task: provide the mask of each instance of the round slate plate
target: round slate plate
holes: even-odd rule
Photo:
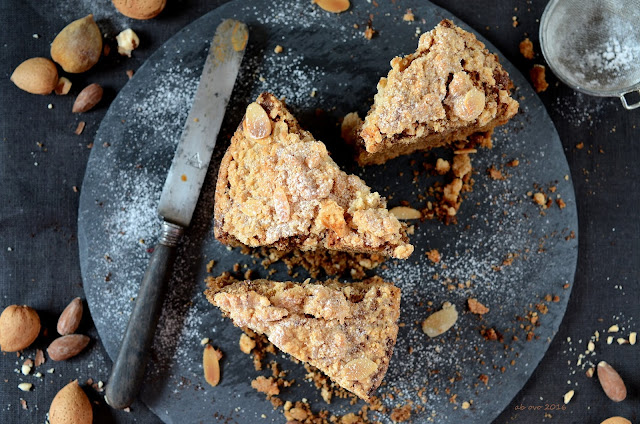
[[[362,34],[370,15],[359,3],[341,15],[328,14],[307,2],[276,1],[268,2],[232,2],[202,17],[174,36],[142,66],[113,102],[99,129],[87,168],[80,201],[79,222],[80,255],[86,296],[98,331],[111,358],[116,355],[144,270],[160,229],[156,208],[163,182],[192,99],[212,34],[223,17],[244,20],[250,28],[250,41],[193,222],[183,241],[151,354],[141,398],[165,422],[266,422],[284,422],[283,415],[249,385],[253,378],[270,373],[254,371],[251,358],[238,350],[239,330],[204,298],[206,263],[216,260],[212,275],[231,270],[236,262],[264,277],[266,272],[255,259],[217,243],[212,234],[213,189],[219,162],[247,104],[264,90],[284,97],[305,128],[324,141],[344,170],[358,174],[372,187],[388,197],[391,207],[406,201],[417,208],[426,206],[425,190],[436,182],[422,166],[447,152],[398,158],[383,166],[360,169],[348,157],[339,140],[338,119],[351,110],[366,113],[380,76],[387,74],[391,57],[415,51],[418,30],[429,30],[445,17],[471,30],[446,11],[423,1],[406,1],[399,6],[386,2],[375,9],[374,24],[378,36],[369,41]],[[482,150],[473,156],[475,186],[463,203],[456,225],[446,226],[437,221],[416,222],[412,241],[417,249],[409,261],[389,261],[375,273],[396,283],[403,291],[401,326],[395,351],[381,394],[388,409],[412,401],[414,422],[425,422],[428,416],[440,422],[491,422],[522,387],[544,354],[561,321],[570,292],[562,286],[572,283],[577,259],[577,221],[573,187],[558,135],[542,104],[522,75],[502,57],[502,62],[514,80],[522,111],[506,126],[496,131],[493,150]],[[280,395],[285,400],[309,399],[315,410],[327,409],[335,415],[360,410],[342,398],[325,405],[315,387],[304,379],[303,367],[280,355],[277,359],[297,382]],[[446,301],[453,303],[461,314],[454,328],[434,340],[422,333],[419,323]],[[217,388],[208,387],[202,375],[200,339],[207,337],[224,352],[222,381]],[[538,190],[565,201],[562,210],[554,203],[543,211],[529,196]],[[474,297],[491,309],[482,318],[467,311],[466,299]],[[493,180],[486,173],[490,165],[502,170],[505,179]],[[426,258],[425,252],[438,248],[443,260],[435,264]],[[503,340],[485,340],[480,331],[493,328]],[[291,280],[282,263],[271,279]],[[407,7],[417,15],[414,24],[401,20]],[[298,270],[298,282],[306,278],[305,270]],[[273,53],[276,44],[284,47],[282,54]],[[392,422],[387,415],[375,417],[385,423]],[[546,295],[557,296],[556,302],[543,299]],[[518,167],[504,166],[518,158]],[[478,378],[488,376],[486,385]]]

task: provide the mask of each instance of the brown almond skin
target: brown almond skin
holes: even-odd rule
[[[90,340],[88,336],[76,334],[72,334],[68,335],[62,336],[52,342],[47,349],[47,352],[50,358],[55,361],[61,361],[69,359],[80,353],[88,344]]]
[[[77,329],[81,320],[83,312],[83,304],[81,298],[77,297],[71,301],[67,307],[63,311],[59,318],[57,325],[57,330],[60,335],[66,335],[74,333]]]
[[[614,368],[604,361],[601,361],[597,367],[597,376],[606,395],[614,402],[621,402],[627,397],[627,389],[620,375],[616,372]]]
[[[103,90],[101,86],[95,83],[93,83],[83,89],[78,95],[73,105],[72,110],[73,113],[83,113],[88,111],[94,107],[101,99],[103,94]]]
[[[60,64],[64,71],[71,73],[79,73],[87,71],[97,63],[102,53],[102,35],[91,14],[90,15],[72,22],[64,28],[56,37],[51,45],[51,49],[50,53],[52,58],[56,63]]]
[[[55,65],[50,59],[39,57],[35,57],[27,60],[21,63],[13,72],[10,79],[17,87],[27,92],[34,94],[45,95],[49,94],[56,88],[58,81],[58,73]]]
[[[0,350],[7,352],[16,352],[26,348],[34,342],[39,334],[41,326],[39,316],[35,310],[25,305],[11,305],[4,309],[0,317]]]
[[[77,380],[68,384],[59,391],[54,398],[51,404],[49,412],[49,424],[91,424],[93,420],[93,415],[92,406],[86,394],[78,384]]]
[[[117,10],[124,15],[131,18],[141,20],[147,20],[155,17],[165,8],[166,0],[112,0],[113,3]]]

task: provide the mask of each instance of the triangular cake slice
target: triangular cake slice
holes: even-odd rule
[[[265,280],[235,281],[226,274],[210,282],[206,295],[210,302],[221,309],[238,327],[247,328],[264,335],[279,349],[301,361],[306,362],[318,368],[336,383],[368,402],[385,376],[397,337],[401,290],[377,277],[360,282],[347,284],[332,280],[322,283],[309,283],[277,282]]]
[[[302,128],[280,100],[268,93],[263,93],[247,109],[242,123],[235,133],[220,166],[215,196],[215,235],[218,240],[229,245],[245,245],[250,247],[269,246],[284,250],[299,248],[303,250],[328,249],[354,252],[379,253],[405,260],[412,252],[414,247],[408,242],[405,225],[386,209],[386,200],[367,186],[359,177],[343,172],[331,158],[324,144]]]
[[[355,128],[359,136],[355,141],[358,161],[361,165],[383,163],[389,159],[419,150],[425,150],[446,145],[454,141],[463,140],[475,133],[490,133],[494,127],[504,124],[515,115],[518,109],[518,102],[509,96],[513,83],[495,55],[490,53],[474,35],[456,26],[450,20],[443,20],[431,31],[421,35],[416,52],[403,57],[396,57],[391,62],[392,69],[385,78],[381,78],[378,84],[374,102],[363,123],[355,115],[350,115],[343,129],[343,134]]]

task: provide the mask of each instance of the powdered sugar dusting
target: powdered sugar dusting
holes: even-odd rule
[[[491,392],[503,389],[510,394],[516,390],[505,381],[522,381],[540,357],[545,340],[509,343],[521,357],[502,374],[499,367],[517,357],[497,341],[484,341],[479,332],[482,326],[497,328],[509,339],[519,333],[513,316],[524,315],[529,305],[551,290],[562,296],[562,285],[568,282],[559,260],[572,261],[575,240],[565,241],[567,221],[575,213],[571,183],[564,180],[565,168],[547,163],[562,155],[555,131],[540,139],[541,126],[524,125],[526,121],[549,122],[525,80],[511,71],[525,98],[522,113],[494,137],[496,148],[473,155],[475,187],[463,203],[457,226],[446,226],[434,221],[418,223],[412,241],[417,249],[408,261],[390,261],[375,272],[398,285],[403,291],[401,327],[392,363],[380,393],[387,408],[409,400],[424,409],[417,416],[442,421],[462,419],[459,401],[475,400],[473,414],[491,416],[507,399],[495,399]],[[238,352],[238,332],[203,297],[206,262],[216,259],[213,275],[229,270],[236,262],[264,277],[266,273],[252,258],[227,249],[213,239],[211,219],[216,166],[248,103],[264,90],[286,97],[292,111],[308,114],[319,107],[327,108],[325,93],[337,99],[346,88],[363,93],[357,70],[337,69],[319,60],[315,35],[299,36],[304,29],[317,28],[335,35],[337,45],[351,43],[358,48],[368,48],[360,32],[353,28],[354,17],[328,15],[309,3],[276,1],[285,11],[267,15],[251,4],[235,12],[263,37],[251,39],[227,114],[193,223],[180,248],[154,343],[151,366],[142,399],[165,421],[174,422],[187,401],[192,413],[211,418],[211,402],[221,414],[245,422],[248,415],[241,399],[256,399],[256,408],[262,405],[249,385],[251,360]],[[87,240],[82,241],[87,257],[82,267],[87,296],[105,347],[113,358],[160,228],[156,209],[164,179],[197,85],[199,54],[203,59],[209,41],[193,32],[182,33],[172,45],[163,47],[159,58],[139,70],[112,106],[96,141],[82,195],[80,215],[93,219],[82,221]],[[387,196],[393,195],[390,206],[405,199],[418,208],[429,183],[424,179],[415,182],[409,169],[419,169],[421,156],[416,154],[417,165],[401,158],[383,167],[367,168],[357,172],[376,190]],[[225,354],[220,391],[207,389],[200,370],[201,337],[209,337]],[[460,314],[457,324],[448,332],[431,340],[422,331],[419,323],[446,301],[454,303]],[[562,211],[552,207],[543,214],[526,194],[535,184],[558,186],[554,194],[563,197],[570,207]],[[504,181],[491,181],[484,170],[518,157],[521,163]],[[550,337],[564,309],[564,302],[549,306],[549,315],[541,318],[540,333]],[[310,399],[320,397],[302,377],[296,387],[283,395],[298,401],[302,392]],[[466,310],[466,300],[473,296],[492,309],[482,320]],[[264,401],[265,422],[281,422],[281,414]],[[347,402],[337,400],[330,406],[316,404],[337,413],[354,410]],[[431,263],[424,253],[437,247],[443,259],[438,264]],[[490,376],[489,388],[475,384],[480,373]],[[414,45],[413,28],[407,26],[407,51]],[[282,266],[272,279],[291,279]],[[379,75],[388,70],[388,60],[380,57]],[[458,394],[458,404],[448,402],[453,392]],[[509,254],[518,256],[508,265],[503,265]],[[285,48],[279,55],[272,50],[277,44]],[[390,417],[380,417],[381,422],[390,423]],[[219,22],[219,16],[212,16],[210,22]],[[301,367],[292,364],[292,374]]]

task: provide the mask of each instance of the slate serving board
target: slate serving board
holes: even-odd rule
[[[422,172],[424,164],[447,152],[398,158],[385,165],[359,169],[340,145],[338,119],[349,111],[367,112],[379,77],[387,74],[392,56],[414,52],[418,33],[429,30],[445,17],[472,32],[465,24],[446,11],[424,1],[405,1],[378,5],[372,22],[377,34],[371,41],[362,36],[371,12],[356,3],[349,12],[338,15],[328,14],[307,2],[232,2],[207,14],[175,35],[144,64],[113,102],[97,133],[82,189],[78,223],[80,259],[86,295],[96,327],[110,356],[115,358],[152,246],[156,243],[161,223],[155,212],[160,193],[215,27],[225,18],[242,19],[250,28],[250,41],[191,228],[187,232],[165,302],[141,398],[164,422],[285,422],[283,415],[250,386],[251,379],[269,373],[254,371],[251,358],[239,352],[239,331],[204,299],[206,264],[215,259],[212,275],[231,270],[236,262],[265,278],[266,272],[253,258],[219,244],[212,236],[213,190],[219,162],[247,104],[264,90],[284,97],[304,127],[326,143],[338,163],[389,198],[390,207],[405,200],[415,207],[425,207],[422,195],[435,180]],[[437,221],[417,222],[412,241],[417,249],[409,261],[390,261],[375,272],[403,289],[402,324],[392,362],[382,388],[383,402],[389,409],[412,401],[414,421],[488,423],[497,416],[524,384],[542,358],[563,317],[572,284],[577,258],[577,219],[573,187],[559,138],[548,114],[524,77],[502,55],[500,60],[513,78],[521,112],[494,136],[494,148],[473,154],[475,187],[462,204],[457,225],[446,226]],[[311,383],[305,381],[303,367],[279,355],[278,360],[297,382],[280,396],[285,400],[309,399],[315,410],[326,409],[338,415],[359,410],[363,403],[353,406],[339,398],[327,406]],[[422,334],[419,323],[428,316],[428,306],[438,310],[445,300],[453,303],[461,314],[454,329],[433,340]],[[200,339],[207,337],[224,352],[222,381],[217,388],[208,387],[202,375]],[[567,205],[542,211],[527,195],[540,190]],[[491,308],[481,320],[466,310],[466,300],[472,296]],[[534,313],[540,317],[532,341],[526,341],[525,322],[518,318]],[[485,340],[479,332],[492,327],[502,334],[505,343]],[[503,170],[505,180],[492,180],[485,171],[492,165]],[[424,253],[437,248],[443,258],[437,265],[428,260]],[[271,279],[291,279],[281,263]],[[407,7],[417,16],[414,22],[402,21]],[[558,296],[557,302],[543,301],[546,294]],[[520,160],[517,167],[503,166],[514,158]],[[486,385],[477,379],[481,374],[489,377]],[[299,270],[298,281],[307,278],[304,270]],[[492,45],[480,37],[490,50],[499,54]],[[281,54],[273,52],[276,45],[284,46]],[[391,423],[388,415],[374,418]]]

